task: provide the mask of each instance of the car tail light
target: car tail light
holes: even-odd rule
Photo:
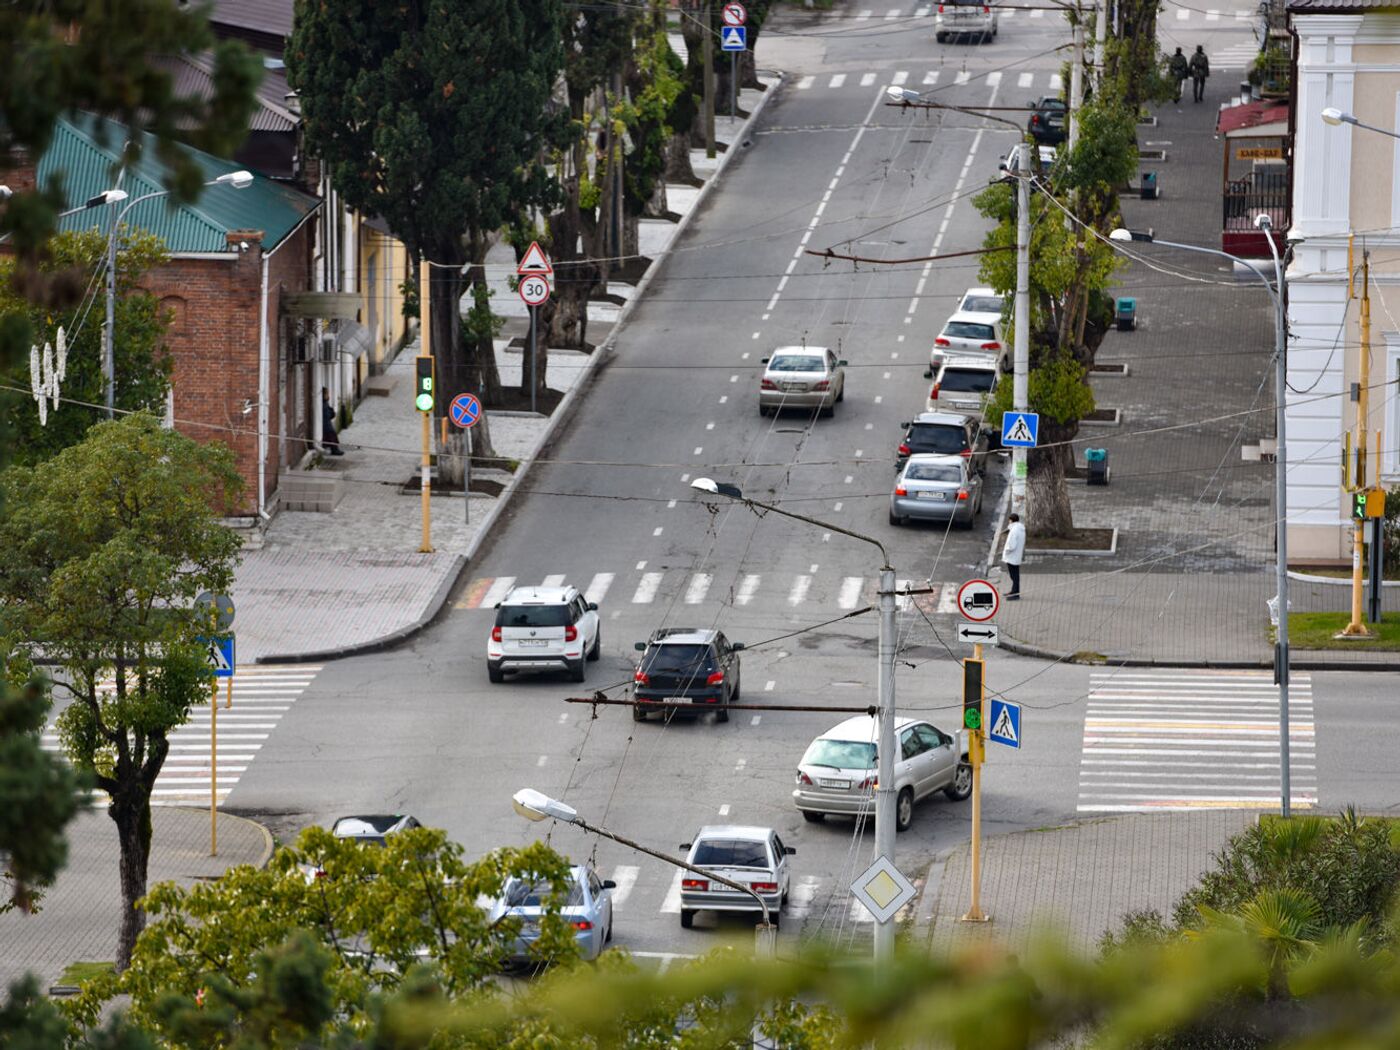
[[[796,783],[803,785],[812,786],[813,782],[809,776],[803,772],[799,770],[796,776]]]
[[[901,497],[907,496],[907,489],[904,487],[896,487],[894,491],[894,495]]]
[[[495,642],[502,642],[502,628],[498,626],[493,628],[491,634],[491,640]]]
[[[761,389],[764,390],[776,391],[778,388],[775,382],[766,378],[761,381]]]
[[[709,891],[709,880],[693,878],[687,878],[682,880],[682,889],[694,891]]]
[[[931,389],[929,397],[929,400],[938,400],[941,387],[941,383],[935,383]]]
[[[637,670],[634,675],[634,683],[642,685],[650,685],[649,675],[641,670]]]
[[[750,884],[751,889],[759,893],[776,893],[779,885],[775,882],[755,882]]]
[[[986,350],[998,351],[1003,348],[1000,343],[996,341],[992,341],[981,344],[981,349]]]
[[[990,14],[990,7],[988,6],[984,6],[983,9],[984,14]]]
[[[830,385],[829,381],[823,380],[814,384],[813,389],[817,391],[824,391],[829,389]]]
[[[710,686],[722,685],[724,681],[724,674],[722,671],[718,671],[709,675],[706,680],[706,684]]]
[[[856,790],[864,790],[873,789],[878,786],[878,779],[875,777],[869,777],[856,784]]]
[[[571,642],[577,640],[578,636],[578,632],[576,627],[572,625],[566,625],[564,631],[564,640],[567,642]]]
[[[950,347],[951,345],[950,341],[941,336],[935,339],[935,346],[946,347]]]
[[[969,492],[965,489],[960,489],[957,494],[957,501],[966,501],[969,497]]]
[[[579,931],[588,931],[593,929],[593,923],[588,920],[577,920],[572,923],[572,926]]]
[[[938,9],[938,14],[944,14],[944,5],[939,4]]]
[[[964,458],[970,458],[972,454],[972,449],[964,449],[958,454]]]
[[[906,443],[901,443],[898,448],[899,455],[907,455],[911,454],[911,447]]]

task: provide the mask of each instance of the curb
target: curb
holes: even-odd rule
[[[1181,660],[1144,657],[1125,657],[1100,660],[1084,660],[1075,658],[1074,654],[1062,653],[1016,640],[1004,632],[999,643],[999,648],[1023,656],[1059,663],[1103,667],[1150,667],[1190,669],[1249,670],[1273,670],[1272,660]],[[1349,663],[1294,657],[1290,650],[1289,669],[1296,671],[1400,672],[1400,654],[1392,661]]]
[[[701,211],[713,187],[719,182],[731,159],[740,150],[727,147],[720,156],[714,172],[699,190],[693,207],[681,218],[666,250],[654,259],[621,310],[606,340],[595,349],[573,385],[553,412],[532,455],[521,464],[499,496],[456,565],[449,571],[419,617],[412,623],[387,635],[362,643],[312,652],[259,656],[255,663],[303,663],[329,660],[379,651],[395,646],[418,633],[437,619],[461,577],[491,533],[498,519],[508,507],[512,496],[529,472],[540,453],[572,417],[580,396],[604,361],[611,358],[617,338],[635,306],[642,300],[654,277],[668,261],[672,246],[682,236],[694,216]],[[781,87],[786,77],[779,73],[777,83],[769,84],[736,135],[735,142],[749,129]]]

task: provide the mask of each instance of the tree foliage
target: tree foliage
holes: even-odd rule
[[[110,796],[108,811],[116,824],[121,850],[120,876],[124,906],[117,961],[124,965],[143,920],[135,902],[144,895],[150,839],[150,794],[167,754],[169,731],[187,720],[190,707],[208,696],[210,679],[199,638],[209,627],[192,606],[198,592],[228,590],[240,540],[218,520],[242,485],[230,452],[220,444],[199,444],[161,426],[151,415],[140,413],[92,427],[84,440],[34,467],[11,466],[0,479],[0,550],[0,600],[6,644],[29,659],[42,655],[63,668],[62,685],[69,701],[58,720],[68,758]]]
[[[65,232],[54,237],[39,268],[46,273],[75,269],[90,274],[89,295],[72,309],[56,310],[32,305],[14,293],[10,280],[15,261],[0,259],[0,314],[26,314],[36,344],[56,344],[60,327],[67,341],[67,369],[59,393],[71,403],[50,404],[46,422],[41,425],[34,400],[22,395],[8,399],[3,406],[8,431],[16,440],[17,463],[34,464],[79,441],[92,423],[101,417],[101,410],[91,407],[105,401],[105,381],[102,368],[105,319],[103,271],[106,263],[106,236],[96,229],[79,233]],[[167,261],[169,255],[159,237],[135,229],[118,237],[113,351],[115,375],[115,405],[118,410],[163,411],[173,365],[163,340],[171,322],[154,296],[136,287],[143,274]],[[32,360],[23,357],[15,367],[0,369],[0,380],[12,387],[30,387]]]

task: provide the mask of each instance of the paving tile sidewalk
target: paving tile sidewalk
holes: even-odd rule
[[[276,514],[258,545],[246,547],[233,589],[240,663],[327,659],[394,641],[415,631],[435,616],[501,505],[509,499],[512,474],[474,471],[474,479],[489,478],[504,487],[499,496],[473,492],[465,508],[460,492],[432,498],[432,554],[421,554],[421,495],[402,487],[419,471],[421,421],[412,404],[414,344],[403,349],[385,374],[394,382],[388,396],[367,396],[356,408],[353,422],[340,433],[345,456],[321,458],[314,468],[340,477],[345,495],[331,514],[285,510]],[[642,220],[639,249],[652,261],[647,273],[654,273],[685,222],[722,170],[724,152],[714,159],[692,150],[692,167],[705,186],[668,185],[668,209],[681,220]],[[525,310],[506,283],[515,268],[513,249],[501,243],[487,257],[487,272],[494,291],[493,310],[507,322],[496,345],[502,384],[519,386],[523,353],[510,343],[529,331]],[[587,339],[599,347],[593,354],[549,349],[548,386],[564,394],[584,387],[594,362],[602,359],[626,307],[601,299],[590,305]],[[525,412],[487,412],[493,443],[499,454],[527,465],[568,409],[567,401],[551,417]],[[724,145],[738,140],[765,103],[775,95],[780,78],[764,76],[766,91],[745,90],[739,101],[745,117],[716,119],[716,139]],[[607,291],[626,302],[645,292],[645,276],[636,287],[611,281]]]
[[[938,953],[989,938],[1014,950],[1023,950],[1036,932],[1047,928],[1061,931],[1075,949],[1092,953],[1104,933],[1118,928],[1126,912],[1152,908],[1167,917],[1180,894],[1194,885],[1229,838],[1255,821],[1254,813],[1226,810],[1204,812],[1124,815],[1081,821],[1060,827],[989,837],[983,843],[981,904],[993,921],[985,925],[958,922],[970,903],[970,848],[965,845],[953,850],[926,883],[926,896],[915,909],[914,940]]]
[[[107,962],[115,958],[120,910],[118,871],[119,850],[115,826],[103,808],[81,811],[68,828],[69,857],[67,866],[46,893],[39,912],[29,916],[13,912],[0,916],[0,989],[28,971],[37,974],[44,989],[57,982],[64,969],[73,962]],[[210,818],[207,810],[155,806],[152,813],[152,850],[149,866],[149,886],[171,880],[186,886],[218,877],[232,867],[245,864],[260,866],[269,860],[274,842],[262,825],[222,811],[218,817],[218,857],[210,857]]]

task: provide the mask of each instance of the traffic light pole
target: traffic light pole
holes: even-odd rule
[[[422,535],[419,551],[423,553],[432,553],[431,532],[431,426],[432,412],[431,407],[426,411],[419,411],[422,418],[421,490]],[[421,356],[431,357],[430,268],[428,260],[424,256],[420,261],[420,312]]]
[[[1358,465],[1353,481],[1359,492],[1367,492],[1370,471],[1365,450],[1369,435],[1369,380],[1370,338],[1369,253],[1363,251],[1362,272],[1362,290],[1360,298],[1360,333],[1359,390],[1357,402]],[[1352,595],[1350,621],[1340,634],[1345,637],[1368,638],[1371,633],[1363,622],[1363,596],[1364,582],[1363,559],[1365,517],[1354,516],[1352,570]]]
[[[982,643],[975,643],[972,660],[979,668],[977,679],[976,727],[967,726],[968,718],[964,716],[964,731],[968,736],[969,759],[972,766],[972,801],[970,858],[971,864],[971,900],[969,909],[959,920],[965,922],[990,922],[990,917],[981,908],[980,900],[981,878],[981,770],[985,753],[985,725],[986,721],[985,684],[985,668]],[[965,662],[964,691],[964,711],[968,711],[967,698],[968,679]]]

